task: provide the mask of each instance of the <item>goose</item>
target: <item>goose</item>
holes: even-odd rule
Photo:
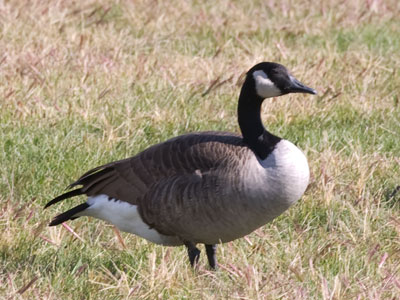
[[[190,263],[192,267],[198,263],[200,254],[197,244],[204,244],[210,268],[216,269],[216,245],[232,241],[248,234],[279,216],[298,200],[304,193],[309,182],[309,166],[304,153],[292,143],[271,133],[265,129],[261,120],[260,110],[264,99],[292,93],[316,94],[315,90],[302,84],[281,64],[270,62],[262,62],[254,66],[247,72],[238,101],[238,122],[242,135],[228,132],[213,131],[188,133],[152,146],[132,157],[99,166],[85,173],[68,187],[69,191],[53,199],[44,206],[46,208],[65,199],[80,195],[86,195],[88,200],[53,218],[49,226],[53,226],[84,216],[90,216],[114,224],[119,230],[137,235],[154,243],[167,246],[186,246]]]

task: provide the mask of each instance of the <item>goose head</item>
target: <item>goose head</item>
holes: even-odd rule
[[[305,85],[299,81],[281,64],[270,62],[262,62],[251,68],[247,73],[245,85],[250,85],[254,90],[257,96],[262,99],[279,96],[291,93],[301,93],[316,94],[317,92],[313,89]]]
[[[243,140],[257,155],[261,159],[265,159],[274,149],[280,138],[269,133],[264,127],[261,120],[261,106],[265,98],[275,97],[291,93],[301,93],[316,94],[315,90],[305,85],[299,81],[281,64],[270,62],[262,62],[252,67],[248,72],[239,97],[238,110],[238,122],[243,136]]]

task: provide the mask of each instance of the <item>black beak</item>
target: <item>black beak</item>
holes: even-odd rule
[[[300,93],[317,94],[317,91],[311,88],[306,86],[300,82],[295,78],[292,76],[290,76],[290,80],[291,84],[290,85],[287,89],[287,93]]]

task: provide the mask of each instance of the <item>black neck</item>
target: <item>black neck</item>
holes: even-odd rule
[[[247,79],[240,93],[238,109],[238,121],[243,137],[243,142],[247,144],[257,155],[260,159],[264,159],[274,150],[275,146],[281,139],[268,132],[264,127],[261,120],[261,107],[263,99],[255,93],[255,87],[251,86],[252,82]]]

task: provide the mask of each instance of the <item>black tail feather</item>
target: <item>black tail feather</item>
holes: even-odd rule
[[[82,190],[79,188],[80,189],[73,190],[63,194],[53,199],[49,202],[46,204],[44,208],[46,208],[52,205],[65,199],[69,198],[83,194]]]
[[[108,167],[104,168],[104,166],[101,166],[91,170],[80,177],[79,179],[68,186],[68,189],[72,188],[78,185],[82,185],[85,186],[91,182],[95,178],[99,178],[113,170],[112,168]]]
[[[61,214],[56,216],[51,222],[49,225],[50,226],[55,226],[60,224],[68,220],[77,219],[75,218],[79,217],[74,215],[88,208],[90,205],[86,203],[83,203]]]

